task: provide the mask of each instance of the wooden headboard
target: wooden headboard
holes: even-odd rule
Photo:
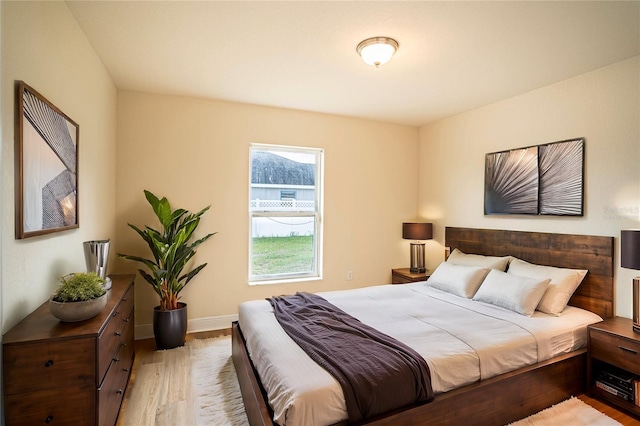
[[[445,245],[451,249],[457,248],[466,253],[500,256],[510,255],[535,264],[576,269],[587,269],[589,272],[570,300],[568,304],[594,312],[603,318],[611,318],[614,314],[614,281],[613,277],[614,265],[614,238],[610,237],[499,230],[446,227]]]

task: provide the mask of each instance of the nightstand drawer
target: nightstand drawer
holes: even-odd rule
[[[412,273],[409,268],[399,268],[397,269],[392,269],[392,284],[404,284],[425,281],[429,278],[430,274],[428,272],[418,273]]]
[[[590,345],[591,357],[606,362],[637,374],[640,374],[640,342],[634,341],[594,330],[590,330]]]
[[[414,282],[414,281],[410,279],[400,275],[393,274],[392,277],[392,283],[395,284],[405,284]]]

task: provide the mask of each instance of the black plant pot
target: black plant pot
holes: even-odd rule
[[[178,302],[179,308],[174,310],[164,311],[160,310],[160,306],[154,307],[153,327],[156,345],[158,350],[170,349],[182,346],[184,346],[187,329],[187,307],[186,303]]]

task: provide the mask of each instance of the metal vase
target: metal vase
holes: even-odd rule
[[[187,307],[186,303],[178,302],[179,308],[174,310],[162,311],[159,306],[154,307],[153,323],[153,327],[156,346],[158,350],[170,349],[182,346],[184,346],[187,329]]]
[[[99,240],[87,241],[83,243],[84,253],[87,271],[88,272],[94,272],[101,278],[106,280],[105,289],[109,289],[111,286],[111,281],[107,276],[107,270],[110,244],[110,240]]]

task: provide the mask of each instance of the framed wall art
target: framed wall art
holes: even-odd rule
[[[16,220],[16,238],[21,239],[70,229],[79,227],[78,206],[78,155],[79,125],[36,91],[23,82],[17,82],[17,89],[15,170],[16,194],[15,216]]]
[[[485,190],[484,207],[486,215],[503,214],[514,214],[583,216],[584,174],[584,137],[552,143],[486,154],[485,161]]]

